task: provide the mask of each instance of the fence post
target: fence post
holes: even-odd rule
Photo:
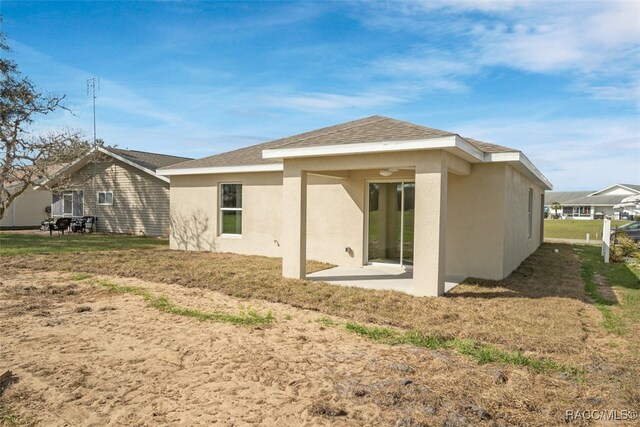
[[[611,224],[611,220],[605,218],[603,222],[602,249],[601,253],[604,258],[604,263],[609,263],[610,253],[610,238]]]

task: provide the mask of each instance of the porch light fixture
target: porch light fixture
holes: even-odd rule
[[[382,169],[384,170],[380,170],[379,173],[381,176],[388,177],[392,175],[393,173],[398,172],[398,169]]]

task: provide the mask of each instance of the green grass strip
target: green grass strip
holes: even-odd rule
[[[585,291],[590,298],[594,300],[596,307],[602,313],[603,319],[603,327],[608,331],[619,336],[626,334],[626,330],[623,318],[613,312],[610,306],[615,305],[615,303],[608,300],[599,293],[597,284],[594,280],[594,273],[595,269],[593,260],[582,252],[578,251],[579,256],[581,263],[581,276],[585,285]]]
[[[578,369],[565,366],[549,359],[543,359],[526,356],[519,352],[511,352],[498,349],[489,345],[483,344],[471,339],[445,338],[432,335],[423,335],[416,331],[401,332],[387,327],[371,327],[356,323],[348,322],[345,327],[349,331],[377,342],[391,345],[408,344],[430,349],[453,349],[462,354],[472,357],[480,363],[500,363],[527,367],[537,372],[550,371],[558,371],[573,374],[579,374]]]
[[[141,296],[148,302],[150,306],[163,312],[193,318],[200,321],[208,321],[238,325],[253,326],[270,324],[275,320],[271,312],[262,315],[251,309],[241,310],[240,314],[231,314],[217,311],[205,312],[196,309],[181,307],[174,304],[165,296],[156,297],[150,292],[144,288],[132,286],[123,286],[104,280],[100,280],[95,283],[113,292],[121,294],[129,294]]]

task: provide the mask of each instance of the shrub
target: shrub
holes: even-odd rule
[[[621,261],[628,257],[637,257],[640,253],[640,244],[635,242],[630,238],[623,234],[617,235],[617,242],[614,247],[612,253],[612,261],[616,262]]]
[[[634,215],[633,218],[634,221],[640,221],[640,215]]]

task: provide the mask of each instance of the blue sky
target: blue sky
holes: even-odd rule
[[[375,114],[380,114],[523,150],[559,190],[598,189],[617,182],[640,184],[640,2],[604,1],[454,1],[440,0],[405,2],[223,2],[157,1],[53,2],[0,0],[3,28],[14,51],[12,57],[42,91],[66,95],[71,114],[62,112],[37,121],[34,133],[62,127],[79,128],[92,135],[92,103],[86,92],[86,78],[99,76],[101,83],[97,104],[98,137],[118,147],[199,157]]]

